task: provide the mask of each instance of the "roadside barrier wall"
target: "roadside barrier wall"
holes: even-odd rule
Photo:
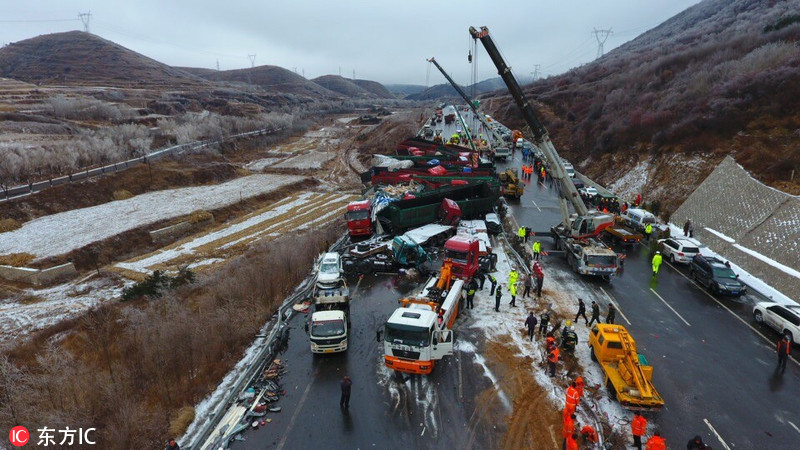
[[[48,285],[55,282],[73,278],[79,274],[72,263],[67,263],[61,265],[52,267],[45,269],[37,269],[0,265],[0,278],[12,281],[18,281],[40,286]]]
[[[800,198],[767,186],[754,179],[732,157],[726,157],[672,215],[671,222],[680,227],[690,218],[694,224],[695,237],[723,256],[793,299],[800,299],[800,278],[776,267],[744,251],[740,247],[751,250],[796,271],[800,269]],[[707,229],[715,230],[731,239],[725,239]]]

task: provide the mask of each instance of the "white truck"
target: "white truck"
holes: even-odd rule
[[[449,269],[444,268],[438,277],[432,277],[418,294],[401,300],[401,305],[387,320],[384,327],[384,362],[388,368],[400,372],[415,374],[430,374],[434,367],[436,361],[453,354],[454,336],[453,328],[462,303],[462,294],[465,289],[465,281],[451,277]]]
[[[342,274],[341,260],[339,253],[324,253],[317,264],[317,278],[312,297],[313,305],[313,312],[309,321],[306,326],[309,337],[312,353],[332,353],[343,352],[347,350],[350,325],[349,316],[349,290]]]

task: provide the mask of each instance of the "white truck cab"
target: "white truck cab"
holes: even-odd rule
[[[320,311],[313,313],[309,329],[309,336],[311,343],[311,351],[314,353],[330,353],[343,352],[347,350],[348,323],[346,313],[340,310],[330,310],[326,311]]]
[[[338,253],[333,252],[323,254],[318,264],[317,271],[317,279],[316,283],[319,288],[331,288],[336,286],[339,282],[342,276],[342,268],[340,256]]]

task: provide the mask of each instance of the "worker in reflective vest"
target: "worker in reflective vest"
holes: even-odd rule
[[[578,391],[576,387],[576,383],[573,381],[570,386],[566,390],[566,408],[567,408],[574,412],[578,405],[580,398]]]
[[[646,433],[647,420],[637,412],[635,412],[631,425],[632,433],[633,437],[634,445],[638,450],[641,450],[642,446],[641,438]]]
[[[646,446],[646,450],[666,450],[666,443],[664,438],[660,436],[659,432],[655,432],[653,436],[648,440]]]
[[[524,227],[520,226],[518,229],[518,236],[520,240],[520,242],[524,241],[525,235],[525,231]]]
[[[532,248],[534,260],[538,260],[540,259],[541,247],[541,242],[537,240],[533,243]]]
[[[650,240],[653,229],[651,224],[649,223],[647,223],[645,227],[645,234],[648,241]]]
[[[583,378],[580,376],[575,379],[575,386],[578,392],[579,399],[580,398],[581,398],[583,394],[584,390],[584,382]]]
[[[653,277],[656,277],[663,259],[662,256],[659,251],[656,251],[655,255],[653,256],[652,263]]]
[[[580,431],[585,441],[591,444],[590,448],[594,448],[595,444],[599,443],[599,439],[597,433],[591,425],[585,425]]]
[[[559,351],[557,346],[553,345],[550,349],[548,356],[549,374],[550,378],[555,376],[556,363],[557,365],[559,358]]]

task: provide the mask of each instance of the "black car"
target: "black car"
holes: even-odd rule
[[[690,276],[697,282],[716,294],[742,295],[746,292],[747,288],[742,282],[738,280],[738,275],[730,268],[729,264],[724,262],[718,258],[699,254],[694,256],[690,264]]]
[[[581,180],[577,178],[571,178],[571,180],[576,189],[581,189],[585,187],[585,185],[582,180]]]

